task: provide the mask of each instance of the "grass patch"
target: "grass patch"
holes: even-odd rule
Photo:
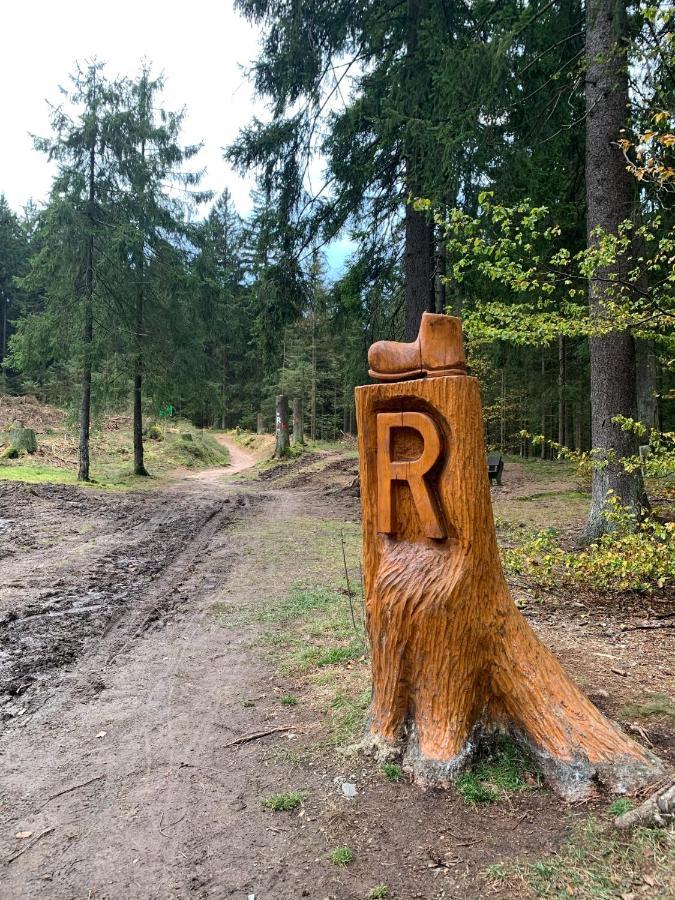
[[[294,706],[298,705],[298,699],[295,695],[290,694],[280,697],[280,703],[285,706]]]
[[[488,867],[481,875],[488,881],[498,882],[501,890],[510,890],[509,896],[534,896],[562,900],[574,897],[584,900],[609,900],[626,895],[647,896],[660,900],[675,896],[675,841],[672,834],[664,830],[637,828],[626,834],[607,828],[606,823],[590,817],[583,825],[578,826],[560,851],[541,860],[533,862],[502,863]]]
[[[456,786],[457,791],[463,799],[469,805],[475,805],[485,803],[491,803],[497,801],[497,796],[496,792],[484,784],[473,773],[467,773],[458,780]]]
[[[145,465],[153,478],[139,477],[132,475],[133,443],[130,423],[118,429],[104,428],[94,429],[91,438],[91,483],[78,483],[83,487],[111,490],[126,490],[142,487],[146,488],[178,467],[193,469],[227,465],[229,458],[228,450],[219,444],[212,433],[199,430],[187,422],[178,421],[163,428],[161,441],[146,436],[144,443]],[[0,479],[34,483],[77,484],[77,438],[65,428],[55,433],[51,441],[44,441],[44,433],[39,434],[38,453],[31,457],[0,461]],[[52,459],[65,459],[67,464],[52,465]]]
[[[529,756],[506,735],[498,735],[489,752],[475,763],[471,770],[462,776],[457,782],[456,789],[468,805],[497,802],[500,792],[510,792],[526,790],[540,783],[540,778]]]
[[[262,801],[263,805],[267,808],[275,812],[287,811],[291,811],[297,808],[302,802],[305,796],[300,792],[295,791],[291,792],[274,794]]]
[[[400,782],[403,778],[403,772],[401,766],[388,762],[387,762],[382,765],[382,771],[389,781],[394,782]]]
[[[347,847],[341,847],[333,849],[329,854],[329,858],[335,865],[346,866],[354,859],[353,851]]]
[[[628,798],[622,797],[613,801],[609,807],[609,811],[612,816],[616,817],[624,814],[632,809],[633,809],[633,803]]]
[[[661,694],[655,694],[644,704],[627,705],[621,708],[621,715],[628,718],[633,717],[639,717],[646,718],[652,716],[666,716],[675,719],[675,705],[668,696]]]
[[[381,884],[374,887],[370,892],[368,896],[370,900],[384,900],[390,896],[390,892],[389,888],[385,885]]]
[[[351,683],[343,681],[331,700],[331,723],[334,740],[337,745],[347,745],[355,742],[362,733],[364,729],[366,715],[371,696],[370,686],[363,688],[363,680],[367,678],[367,674],[363,672],[363,677],[359,677],[360,672]]]

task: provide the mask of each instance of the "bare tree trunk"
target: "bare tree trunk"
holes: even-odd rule
[[[304,445],[303,407],[302,398],[296,397],[293,401],[293,443],[296,445]]]
[[[289,444],[288,401],[286,394],[281,394],[276,396],[276,425],[275,429],[276,439],[275,451],[274,456],[278,458],[283,458],[287,456],[289,451]]]
[[[540,454],[542,460],[546,458],[546,409],[544,389],[545,367],[545,355],[542,349],[541,360],[541,383],[540,387],[541,393],[541,434],[543,438],[541,445]]]
[[[565,401],[566,379],[566,348],[565,337],[559,334],[558,341],[558,443],[564,447],[567,437],[565,427]]]
[[[636,339],[635,343],[636,357],[636,382],[637,416],[639,421],[650,429],[659,429],[659,406],[657,388],[657,364],[654,340]]]
[[[264,428],[263,417],[262,413],[258,412],[257,415],[257,423],[256,421],[257,429],[257,434],[260,435],[264,433]]]
[[[84,305],[82,391],[80,421],[78,481],[88,482],[90,478],[90,438],[93,320],[94,262],[94,212],[95,190],[96,132],[95,127],[89,152],[88,193],[88,219],[89,231],[86,250]]]
[[[446,274],[446,252],[445,243],[443,237],[439,236],[436,241],[435,262],[435,312],[441,314],[445,313],[446,301],[446,292],[444,278]]]
[[[433,224],[429,222],[426,214],[415,210],[407,204],[405,214],[405,267],[406,307],[405,330],[406,340],[411,341],[416,340],[423,312],[433,311],[435,306],[434,287],[434,249]]]
[[[317,398],[317,365],[316,342],[316,318],[315,311],[312,309],[312,344],[311,349],[312,357],[311,362],[312,366],[311,385],[310,403],[311,407],[310,412],[310,437],[313,442],[316,438],[316,432],[317,416],[316,412]]]
[[[405,293],[406,300],[405,333],[406,341],[416,340],[423,312],[435,310],[435,253],[434,226],[425,212],[415,210],[412,204],[407,203],[405,210]],[[420,25],[427,10],[429,0],[407,0],[406,17],[406,57],[403,75],[409,96],[415,97],[418,103],[423,104],[429,86],[420,82],[417,58]],[[415,179],[411,169],[410,161],[415,153],[415,147],[407,146],[404,150],[407,159],[406,188],[413,200],[423,192],[423,186]]]
[[[625,0],[587,0],[586,9],[586,167],[588,244],[592,246],[597,241],[596,228],[615,234],[621,222],[631,217],[634,193],[623,155],[616,143],[625,124],[629,100],[626,47],[627,33]],[[639,514],[647,504],[640,470],[628,474],[622,466],[622,458],[637,455],[637,439],[632,432],[623,430],[612,419],[618,415],[637,418],[635,347],[632,335],[626,331],[613,331],[590,337],[592,447],[604,454],[606,466],[593,469],[591,508],[585,534],[586,540],[594,540],[613,527],[604,514],[610,493],[624,506]],[[610,269],[601,271],[590,281],[589,298],[592,317],[601,321],[606,315],[604,300],[611,296],[607,278],[625,276],[629,260],[620,260]]]
[[[0,302],[2,305],[2,339],[0,342],[0,367],[3,363],[6,355],[7,341],[7,315],[9,302],[9,298],[2,293],[0,293]]]
[[[146,235],[144,222],[140,223],[142,230],[137,266],[137,283],[135,316],[136,340],[136,352],[134,360],[133,417],[134,469],[134,474],[138,476],[148,476],[144,463],[142,404],[142,385],[144,361],[143,356],[144,332],[145,248]],[[141,159],[145,160],[146,143],[144,137],[141,142]],[[146,186],[142,185],[143,191]]]

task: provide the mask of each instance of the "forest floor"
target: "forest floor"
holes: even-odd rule
[[[257,900],[519,897],[675,898],[672,834],[639,830],[624,837],[611,830],[610,798],[570,806],[558,800],[508,748],[460,790],[424,790],[350,749],[361,735],[368,702],[368,657],[362,622],[359,513],[355,447],[318,448],[282,465],[268,463],[269,438],[217,436],[230,452],[231,468],[181,469],[141,490],[109,491],[66,484],[0,481],[0,896],[2,900],[218,898]],[[513,591],[528,620],[600,708],[671,763],[675,762],[673,630],[644,628],[675,611],[672,597],[537,588],[517,578]],[[502,487],[492,488],[496,517],[504,540],[523,524],[556,525],[571,532],[582,522],[587,501],[561,466],[508,462]]]

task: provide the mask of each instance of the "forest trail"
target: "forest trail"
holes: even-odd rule
[[[258,460],[256,454],[237,443],[233,437],[227,434],[217,433],[213,435],[216,441],[227,449],[230,455],[230,462],[227,466],[210,468],[185,476],[189,479],[211,484],[220,482],[223,477],[235,475],[253,467]]]
[[[67,486],[0,483],[0,896],[4,900],[165,900],[169,898],[229,898],[265,900],[364,900],[381,884],[398,900],[515,896],[479,877],[489,864],[516,857],[538,860],[557,849],[589,809],[564,808],[543,789],[509,794],[496,813],[465,804],[456,792],[424,792],[414,785],[388,780],[370,759],[344,755],[335,730],[335,717],[353,711],[351,681],[368,669],[363,647],[353,655],[354,635],[346,612],[347,640],[336,643],[338,620],[290,619],[296,587],[316,585],[343,599],[341,541],[347,537],[353,581],[359,534],[354,451],[320,451],[239,482],[222,477],[253,456],[235,445],[232,464],[205,481],[188,477],[144,491],[110,493]],[[648,687],[662,690],[669,667],[666,646],[658,654],[647,631],[628,632],[617,641],[612,629],[630,613],[604,608],[584,619],[585,647],[579,647],[579,610],[555,597],[528,605],[528,618],[586,687],[602,684],[610,714]],[[515,465],[510,470],[520,498],[513,508],[547,507],[548,501],[522,499],[546,487]],[[304,799],[293,812],[273,813],[262,801],[296,790]],[[351,847],[355,859],[348,867],[332,864],[329,853],[338,847]],[[665,747],[671,734],[650,727],[650,738]],[[344,778],[358,787],[355,801],[341,793]],[[607,674],[609,666],[630,671],[630,676]],[[323,593],[308,597],[323,606]]]

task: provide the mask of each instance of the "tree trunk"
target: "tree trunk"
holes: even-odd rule
[[[94,131],[89,153],[89,179],[88,218],[89,232],[86,251],[84,305],[82,391],[80,423],[78,480],[86,482],[90,481],[90,437],[93,319],[94,259],[94,229],[95,225],[94,212],[95,188],[96,132]]]
[[[657,364],[654,340],[637,339],[635,343],[636,359],[636,382],[637,416],[639,421],[650,429],[659,429],[659,409],[657,389]]]
[[[405,203],[405,296],[406,300],[405,335],[407,341],[414,341],[417,337],[423,311],[435,311],[435,253],[434,226],[427,213],[415,210],[411,203]],[[425,77],[420,78],[421,69],[418,58],[419,28],[428,11],[428,0],[406,0],[406,56],[403,75],[404,89],[410,105],[409,115],[413,116],[422,108],[427,98],[430,87]],[[413,200],[424,194],[424,186],[416,179],[412,162],[419,154],[412,139],[408,137],[404,151],[406,162],[406,190]]]
[[[134,361],[133,416],[134,473],[138,476],[148,476],[144,463],[142,400],[143,354],[144,304],[144,251],[142,247],[138,269],[138,276],[139,280],[136,298],[136,351]]]
[[[627,30],[625,0],[586,0],[586,108],[587,112],[586,139],[587,226],[589,247],[597,241],[595,230],[599,228],[608,233],[616,233],[620,222],[631,218],[634,192],[622,152],[616,143],[625,124],[629,100],[626,49]],[[612,421],[616,415],[637,418],[635,348],[632,335],[626,331],[614,331],[590,337],[592,448],[603,454],[606,465],[593,468],[591,509],[585,535],[586,540],[595,540],[612,527],[605,515],[610,490],[622,505],[639,514],[646,503],[641,472],[626,473],[622,465],[622,458],[637,455],[637,438]],[[615,267],[598,272],[590,282],[589,299],[592,318],[602,320],[606,315],[604,302],[612,288],[606,279],[613,277],[624,278],[628,267],[628,260],[620,260]]]
[[[558,442],[561,446],[565,445],[567,436],[565,426],[565,400],[566,378],[566,347],[564,335],[559,335],[558,340]]]
[[[257,428],[257,434],[261,436],[264,432],[264,426],[263,417],[262,413],[257,413],[257,420],[256,424]]]
[[[501,730],[528,747],[550,784],[567,800],[591,796],[598,782],[619,793],[652,778],[662,770],[657,758],[616,729],[573,684],[552,654],[544,647],[512,601],[501,568],[486,473],[481,404],[477,379],[460,375],[356,388],[364,543],[364,561],[367,626],[371,644],[373,693],[367,745],[386,758],[403,754],[403,766],[419,782],[444,784],[460,775],[482,743]]]
[[[286,394],[281,394],[276,396],[276,425],[275,427],[276,441],[274,457],[283,458],[287,456],[289,451],[288,400]]]
[[[313,442],[316,438],[317,410],[316,411],[317,401],[317,365],[316,342],[316,318],[314,310],[312,310],[312,334],[311,357],[312,372],[311,377],[310,410],[310,437]]]
[[[422,315],[426,311],[434,311],[435,306],[434,287],[434,230],[425,213],[414,210],[411,205],[407,205],[405,213],[405,284],[406,306],[405,329],[406,340],[413,341],[417,338]]]
[[[10,299],[0,292],[0,302],[2,305],[2,338],[0,342],[0,368],[5,360],[7,344],[7,319],[9,300]]]
[[[293,443],[296,445],[300,445],[304,444],[303,408],[302,399],[298,397],[293,399]]]

